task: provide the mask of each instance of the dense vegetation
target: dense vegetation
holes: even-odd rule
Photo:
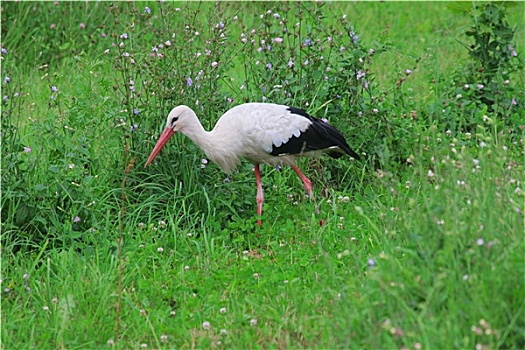
[[[121,348],[269,348],[521,348],[525,347],[524,282],[524,162],[525,104],[523,72],[523,3],[461,3],[188,2],[2,2],[1,236],[1,308],[2,348],[96,348],[111,345]],[[147,170],[143,166],[172,107],[184,103],[195,110],[208,130],[229,107],[248,101],[273,102],[300,107],[338,127],[364,160],[337,159],[302,160],[300,165],[312,180],[325,223],[323,227],[293,170],[263,167],[266,196],[262,228],[256,227],[255,186],[251,163],[244,163],[228,177],[187,139],[177,134]]]

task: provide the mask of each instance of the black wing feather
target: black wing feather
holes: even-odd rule
[[[323,150],[336,146],[340,148],[344,153],[334,150],[327,151],[328,155],[334,158],[339,158],[345,153],[358,160],[360,159],[359,155],[350,148],[343,135],[333,126],[319,119],[313,117],[300,108],[290,107],[287,110],[294,114],[302,116],[310,120],[312,123],[308,128],[297,137],[293,136],[285,143],[278,147],[274,145],[270,154],[274,156],[278,156],[284,154],[299,154],[311,151]]]

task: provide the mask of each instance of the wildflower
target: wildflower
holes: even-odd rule
[[[110,51],[111,50],[107,49],[104,51],[104,54],[108,54]]]
[[[374,113],[378,113],[378,109],[376,108],[374,108],[373,111]]]
[[[138,115],[140,113],[138,109],[134,108],[133,110],[133,114],[136,115]]]
[[[277,37],[273,40],[277,43],[282,43],[283,42],[283,38],[279,37]]]
[[[306,65],[310,64],[309,63],[309,60],[307,60],[309,59],[305,60],[303,64]]]
[[[157,250],[157,252],[162,253],[164,251],[163,247],[158,247]]]
[[[172,41],[168,40],[164,43],[166,46],[171,46],[171,42]]]
[[[211,327],[210,322],[206,321],[204,321],[202,325],[202,326],[204,330],[208,330],[212,328]]]
[[[216,26],[217,28],[222,29],[224,28],[224,24],[221,20]]]
[[[250,322],[250,326],[254,326],[257,325],[257,319],[253,318],[255,319],[251,319]]]
[[[126,33],[124,33],[120,35],[120,38],[123,39],[128,39],[128,34]]]
[[[517,102],[515,98],[512,98],[511,103],[511,105],[517,105]]]
[[[220,309],[220,313],[222,314],[226,313],[227,309],[223,307],[223,308]]]
[[[456,97],[457,99],[461,99],[462,97],[462,95],[461,94],[457,94]]]
[[[293,60],[291,59],[293,58],[290,58],[288,64],[287,64],[290,69],[294,64]]]
[[[148,347],[149,346],[145,343],[143,343],[139,346],[142,348],[143,348],[143,349]]]
[[[510,52],[511,50],[511,56],[516,57],[518,55],[516,51],[515,50],[512,45],[509,45],[508,48]]]
[[[188,266],[186,266],[184,267],[187,272],[190,268],[189,266]]]
[[[368,259],[367,263],[370,269],[371,268],[375,266],[375,262],[374,259],[370,258],[371,259]]]
[[[153,52],[157,52],[158,50],[157,46],[152,46],[151,52],[152,51]]]
[[[363,78],[366,74],[366,73],[361,70],[359,70],[356,75],[356,78],[359,80]]]
[[[275,19],[279,19],[280,17],[281,16],[277,13],[273,13],[275,14],[273,15]]]
[[[271,63],[267,63],[269,64],[266,64],[266,68],[269,69],[273,68],[272,67]]]
[[[56,29],[56,23],[55,25],[54,23],[50,25],[50,29]]]
[[[484,242],[485,241],[481,238],[479,238],[478,240],[477,238],[476,244],[479,246],[483,246]]]
[[[369,49],[368,53],[371,55],[374,54],[375,50],[373,49]]]
[[[82,219],[78,216],[77,216],[73,218],[73,222],[76,223],[80,222],[81,220]]]
[[[469,89],[470,88],[469,84],[465,84],[464,87],[465,89]]]
[[[306,46],[310,46],[311,44],[311,40],[310,38],[306,38],[304,42],[305,47]]]
[[[211,66],[214,68],[219,64],[215,61],[211,63]]]
[[[192,86],[193,82],[191,78],[189,77],[186,78],[187,85],[188,87]]]
[[[28,147],[24,146],[24,152],[26,153],[30,153],[32,149]]]
[[[354,44],[357,44],[358,42],[359,36],[353,32],[350,32],[350,35]]]
[[[168,340],[168,336],[164,334],[163,333],[160,337],[161,342],[166,342]]]
[[[49,307],[48,306],[44,306],[43,309],[45,311],[49,311]]]
[[[108,347],[109,346],[113,346],[114,344],[114,340],[113,339],[109,339],[107,342]]]
[[[52,93],[53,92],[58,92],[58,90],[56,86],[51,86]]]
[[[145,11],[144,9],[145,13],[150,14],[151,12],[150,8],[149,7],[145,7]]]
[[[481,147],[479,148],[485,148],[487,146],[485,142],[481,141],[483,142],[480,142],[479,146]]]
[[[412,72],[412,70],[408,69],[406,69],[405,72],[406,75],[410,75]]]
[[[484,85],[482,84],[477,84],[478,89],[480,89],[480,90],[484,88]]]
[[[86,26],[84,23],[80,23],[79,27],[81,28],[79,29],[85,29],[85,25]]]
[[[220,332],[221,335],[226,335],[227,334],[227,330],[225,329],[221,329]]]
[[[4,81],[6,84],[10,82],[10,77],[6,76],[4,80]]]
[[[342,20],[344,20],[348,17],[347,16],[345,13],[342,17]]]

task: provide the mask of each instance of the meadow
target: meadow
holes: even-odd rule
[[[1,349],[190,348],[513,349],[525,348],[524,156],[525,114],[523,42],[525,3],[456,2],[2,2],[1,106]],[[143,168],[172,108],[182,103],[194,109],[208,131],[228,108],[247,101],[281,103],[301,108],[339,128],[362,159],[302,159],[298,165],[312,181],[321,212],[319,216],[292,169],[262,166],[265,200],[261,229],[257,224],[254,166],[245,161],[233,174],[226,175],[183,135],[175,135],[150,167]]]

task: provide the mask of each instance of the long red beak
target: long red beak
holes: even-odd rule
[[[162,133],[157,142],[146,163],[145,166],[146,167],[151,163],[165,145],[168,141],[174,134],[175,132],[172,128],[168,127],[162,132]]]

